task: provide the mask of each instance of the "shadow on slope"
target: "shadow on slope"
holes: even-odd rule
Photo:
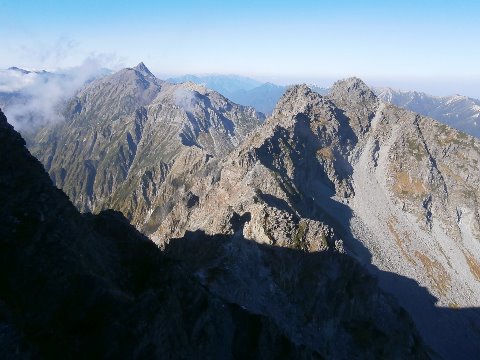
[[[369,270],[371,274],[378,278],[380,287],[394,295],[398,302],[409,312],[417,327],[427,344],[438,351],[442,357],[449,359],[468,359],[475,358],[480,352],[480,309],[476,308],[460,309],[436,307],[435,303],[439,300],[414,280],[391,272],[383,271],[372,264],[372,255],[369,249],[351,233],[350,224],[353,214],[350,207],[332,198],[335,194],[334,185],[326,176],[319,177],[311,174],[321,174],[325,171],[321,167],[315,168],[315,163],[311,162],[302,167],[298,166],[293,179],[294,186],[299,190],[291,200],[295,210],[301,217],[321,221],[334,228],[337,235],[343,240],[347,250]],[[269,200],[273,205],[276,201]]]
[[[213,293],[254,313],[265,315],[273,320],[294,342],[315,350],[327,357],[343,359],[351,358],[355,354],[361,358],[427,358],[427,351],[407,313],[397,305],[393,298],[380,290],[375,279],[351,257],[332,251],[311,253],[293,249],[261,244],[244,239],[240,231],[231,237],[223,235],[210,236],[201,231],[187,233],[184,238],[171,240],[165,250],[166,255],[182,262],[189,272],[193,272],[203,285]]]
[[[472,359],[478,355],[480,328],[480,308],[443,308],[435,306],[437,299],[414,280],[370,266],[369,270],[378,280],[368,274],[363,267],[349,256],[330,251],[309,253],[304,251],[256,243],[242,237],[241,225],[233,236],[218,235],[210,236],[200,231],[188,232],[183,239],[172,239],[165,249],[166,255],[179,261],[200,280],[203,285],[213,293],[252,312],[272,318],[295,342],[303,344],[324,354],[334,355],[341,358],[357,347],[356,351],[371,351],[362,353],[377,358],[385,358],[384,349],[378,347],[378,341],[386,345],[390,352],[387,356],[405,358],[405,354],[398,353],[398,342],[407,335],[411,337],[412,349],[419,350],[422,346],[417,343],[415,326],[408,325],[401,330],[394,324],[409,323],[409,315],[396,305],[397,299],[378,290],[377,284],[393,294],[403,293],[400,305],[415,315],[415,324],[432,350],[428,351],[431,358],[462,359]],[[345,353],[338,349],[339,341]],[[249,220],[244,214],[244,222]]]
[[[202,358],[223,359],[248,357],[261,359],[294,358],[299,359],[318,358],[318,354],[294,343],[267,317],[251,313],[210,293],[174,261],[169,259],[150,241],[134,229],[119,212],[106,211],[96,215],[81,215],[63,192],[54,187],[40,163],[29,154],[21,137],[7,122],[0,112],[0,241],[0,359],[34,359],[148,358]]]

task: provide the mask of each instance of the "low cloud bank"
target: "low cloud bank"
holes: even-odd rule
[[[79,66],[52,72],[30,72],[19,69],[0,70],[0,104],[11,124],[19,131],[29,131],[50,123],[57,123],[63,120],[61,112],[62,105],[78,91],[82,86],[96,78],[106,75],[108,71],[102,65],[102,59],[96,58],[88,58]]]

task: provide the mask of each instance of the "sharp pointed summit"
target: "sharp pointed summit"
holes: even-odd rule
[[[146,76],[155,77],[153,74],[146,66],[143,62],[140,62],[138,65],[133,68],[135,70],[139,72],[143,75]]]
[[[320,95],[314,92],[305,84],[301,84],[299,85],[295,85],[288,88],[280,99],[274,111],[274,113],[281,111],[286,111],[285,107],[290,108],[294,107],[296,109],[302,106],[304,106],[308,103],[317,99]]]

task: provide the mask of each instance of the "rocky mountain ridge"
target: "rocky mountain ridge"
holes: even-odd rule
[[[478,167],[480,145],[478,140],[433,120],[383,102],[360,79],[352,78],[335,83],[328,95],[322,96],[303,85],[289,88],[265,123],[250,125],[238,142],[229,142],[218,152],[205,141],[199,146],[182,147],[171,163],[162,163],[155,171],[147,172],[128,170],[128,174],[137,174],[131,188],[127,181],[102,200],[103,205],[122,211],[135,226],[163,247],[169,248],[170,239],[201,231],[208,235],[239,236],[261,244],[312,251],[345,252],[359,261],[380,279],[381,286],[393,294],[410,313],[429,345],[446,359],[459,354],[467,358],[478,352],[480,321],[478,310],[480,294],[479,264]],[[161,104],[172,102],[175,85],[162,85],[166,88],[155,96]],[[177,138],[179,132],[154,132],[160,127],[153,121],[150,133],[154,138],[166,134],[169,140]],[[139,156],[135,159],[147,165],[166,155],[163,150],[154,157]],[[146,155],[156,142],[143,137]],[[445,310],[470,307],[471,311],[455,313]],[[174,113],[165,124],[175,123],[181,114]],[[417,283],[398,281],[397,277],[414,279]],[[216,291],[222,293],[227,285],[223,283]],[[198,85],[182,84],[182,90]],[[112,172],[106,162],[105,174]],[[50,154],[40,147],[37,153]],[[68,192],[74,200],[77,194]],[[466,332],[454,332],[461,327]],[[203,263],[197,270],[203,272]]]
[[[329,96],[322,97],[305,86],[291,87],[280,101],[271,117],[226,158],[217,162],[209,162],[205,154],[200,151],[185,158],[181,168],[172,169],[158,192],[164,195],[153,203],[151,215],[145,219],[134,217],[134,222],[160,244],[187,231],[202,230],[209,234],[236,234],[235,224],[245,217],[242,235],[257,242],[315,251],[329,249],[348,253],[359,260],[382,279],[382,285],[396,296],[411,313],[431,346],[448,359],[458,353],[460,347],[466,357],[477,352],[475,335],[480,323],[480,314],[476,310],[459,320],[448,313],[433,309],[431,299],[410,289],[406,291],[402,283],[391,282],[389,272],[414,279],[433,294],[438,305],[445,307],[478,307],[479,291],[478,265],[480,260],[478,241],[478,173],[479,141],[433,120],[381,102],[363,82],[354,78],[335,83]],[[468,336],[455,334],[448,330],[452,324],[468,328]]]
[[[421,92],[396,90],[388,87],[378,87],[373,90],[380,100],[429,117],[476,137],[480,138],[479,126],[480,116],[480,100],[461,95],[445,96],[435,96]],[[174,78],[166,80],[176,83],[184,81],[190,81],[210,87],[238,104],[254,107],[258,111],[270,115],[278,102],[288,87],[281,85],[270,83],[257,84],[251,83],[244,84],[235,82],[235,77],[219,76],[201,77],[189,76]],[[312,90],[322,95],[327,95],[331,89],[308,85]],[[232,83],[229,87],[224,85]]]
[[[402,358],[427,359],[429,353],[405,312],[386,294],[378,290],[375,280],[351,258],[333,252],[304,259],[304,253],[285,249],[260,247],[239,238],[211,237],[198,233],[188,234],[187,238],[172,240],[165,254],[161,253],[149,240],[133,229],[119,213],[108,211],[95,215],[79,213],[60,190],[54,187],[40,163],[29,154],[20,135],[14,131],[0,110],[0,195],[2,202],[0,213],[0,354],[3,359],[102,358],[210,358],[214,359],[247,358],[269,359],[352,358]],[[268,308],[264,298],[247,296],[248,291],[277,297]],[[219,290],[224,280],[237,291],[228,294]],[[298,273],[284,272],[293,263],[303,263]],[[202,265],[210,266],[201,275],[197,272]],[[254,269],[263,269],[260,280]],[[221,274],[229,269],[229,279]],[[294,291],[302,286],[309,291]]]
[[[193,82],[207,87],[218,92],[229,99],[241,105],[252,107],[261,112],[267,115],[271,114],[275,106],[289,86],[275,84],[270,82],[263,83],[253,79],[231,75],[214,75],[204,76],[186,75],[167,79],[168,82],[176,83],[189,82]],[[315,91],[323,95],[327,93],[328,89],[313,85],[308,85]]]

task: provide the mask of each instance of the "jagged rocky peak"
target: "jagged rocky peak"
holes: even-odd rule
[[[110,75],[93,82],[84,89],[87,90],[94,88],[98,88],[105,89],[109,86],[119,86],[125,89],[131,89],[127,86],[133,85],[137,86],[141,84],[143,89],[152,85],[157,86],[161,85],[163,81],[156,78],[144,64],[141,63],[134,67],[128,67],[120,70]]]
[[[372,90],[360,79],[355,77],[352,77],[335,82],[330,91],[329,97],[341,105],[348,105],[361,104],[368,107],[370,111],[378,105],[378,99]]]
[[[320,95],[312,91],[308,85],[304,84],[298,84],[300,85],[295,85],[288,88],[278,103],[277,107],[281,107],[287,103],[294,103],[298,102],[303,103],[317,99]]]
[[[372,90],[368,87],[364,81],[356,77],[350,77],[350,78],[339,80],[334,83],[329,94],[333,97],[343,96],[347,96],[354,99],[376,99],[376,97]]]
[[[113,74],[97,80],[89,84],[67,103],[67,114],[74,116],[80,115],[87,118],[92,121],[99,119],[116,119],[127,115],[133,112],[141,106],[149,104],[158,94],[164,82],[158,79],[141,63],[134,68],[125,68]]]
[[[330,99],[334,102],[336,106],[342,110],[350,120],[349,121],[357,137],[362,137],[370,129],[371,123],[379,106],[380,102],[374,93],[361,79],[354,77],[337,81],[332,87],[328,97]]]
[[[137,71],[143,75],[149,77],[155,77],[153,74],[147,67],[143,62],[140,62],[139,64],[132,68]]]
[[[86,89],[99,88],[109,91],[108,87],[123,89],[123,91],[130,91],[137,87],[140,93],[141,92],[147,89],[159,88],[165,81],[156,78],[142,62],[136,66],[124,68],[110,75],[100,79],[87,86]],[[114,94],[110,94],[115,98],[118,98],[124,94]],[[131,94],[131,96],[135,96],[139,94]]]
[[[288,88],[278,103],[273,112],[270,122],[276,122],[280,119],[293,119],[299,114],[307,114],[321,103],[325,101],[322,96],[312,90],[305,84],[300,85],[296,85]]]

